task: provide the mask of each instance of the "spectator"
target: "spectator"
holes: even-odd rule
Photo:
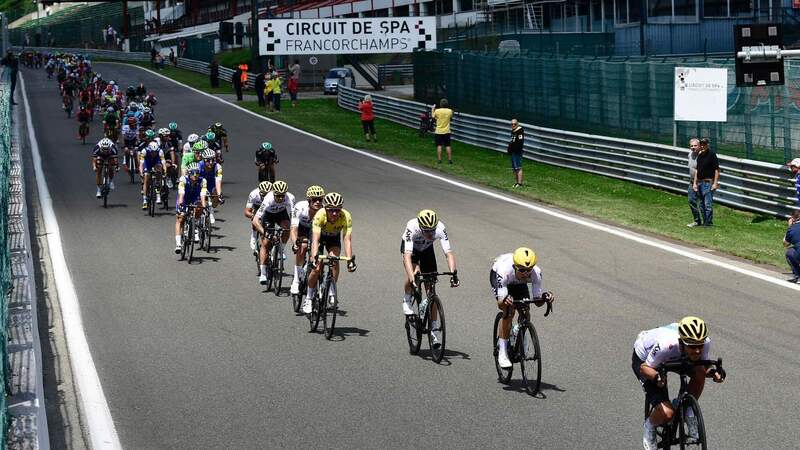
[[[17,81],[17,77],[19,68],[19,59],[13,54],[12,50],[8,50],[6,56],[0,60],[0,65],[6,66],[9,70],[10,82],[10,97],[12,106],[17,104],[14,100],[14,94]]]
[[[28,32],[26,31],[24,34],[24,45],[25,47],[29,47],[30,45],[30,37]]]
[[[266,99],[266,104],[268,111],[273,112],[273,76],[271,70],[265,74],[266,79],[264,92]]]
[[[179,56],[180,58],[184,58],[186,53],[187,47],[187,43],[186,39],[181,39],[179,43]]]
[[[282,81],[280,76],[278,72],[273,72],[272,87],[273,96],[274,110],[279,112],[281,108],[282,85]]]
[[[369,142],[371,137],[377,143],[377,138],[374,125],[374,118],[373,105],[371,95],[367,94],[357,106],[361,113],[361,122],[366,141]]]
[[[432,107],[432,117],[436,120],[435,141],[437,148],[437,161],[440,165],[442,161],[442,148],[445,146],[449,164],[452,164],[451,133],[450,123],[453,115],[453,110],[449,108],[449,104],[447,99],[441,99],[439,109],[434,104]]]
[[[254,80],[254,88],[256,92],[258,99],[258,104],[261,108],[266,106],[264,95],[265,97],[265,86],[266,88],[265,79],[265,75],[262,70],[256,76]]]
[[[242,79],[241,81],[242,74],[242,70],[237,66],[234,71],[231,81],[233,85],[238,101],[242,101],[243,97],[242,96]]]
[[[787,262],[792,270],[793,278],[787,281],[795,283],[800,282],[800,211],[794,211],[788,220],[788,228],[783,241],[784,246],[787,247],[785,254]]]
[[[699,143],[699,153],[697,157],[697,170],[693,182],[693,190],[699,195],[700,209],[703,221],[703,226],[709,227],[713,225],[713,194],[719,187],[719,180],[720,170],[717,155],[710,149],[708,138],[702,138]]]
[[[796,189],[796,193],[798,205],[800,208],[800,158],[795,158],[787,164],[794,177],[795,175]]]
[[[169,60],[172,65],[173,63],[173,66],[177,67],[177,60],[176,58],[174,49],[170,48]]]
[[[160,52],[158,52],[155,57],[155,61],[156,67],[161,71],[164,67],[164,59]]]
[[[698,204],[699,198],[698,194],[694,188],[694,181],[697,169],[697,158],[699,154],[700,142],[698,138],[693,138],[689,140],[690,151],[688,154],[688,164],[690,179],[688,190],[688,201],[694,221],[686,225],[689,227],[693,227],[702,225],[702,218],[700,212],[700,208]]]
[[[301,71],[301,67],[299,63],[299,60],[295,59],[292,65],[289,70],[290,70],[290,79],[294,79],[298,81],[299,82]]]
[[[293,77],[288,80],[288,89],[292,103],[292,107],[296,107],[298,99],[299,80]]]
[[[115,31],[112,26],[109,23],[108,25],[105,32],[105,37],[106,47],[110,49],[113,47]]]
[[[213,57],[208,67],[210,72],[209,71],[210,81],[210,86],[213,88],[219,88],[219,65],[216,57]]]
[[[508,147],[508,152],[511,157],[511,165],[515,175],[515,181],[514,188],[518,188],[523,186],[522,160],[524,143],[524,130],[522,126],[520,126],[517,119],[512,119],[511,124],[511,138]]]
[[[155,67],[157,51],[155,48],[155,46],[154,44],[151,48],[150,54],[151,58],[151,64],[154,68]]]

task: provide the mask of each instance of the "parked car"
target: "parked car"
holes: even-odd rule
[[[338,86],[341,85],[348,86],[352,88],[356,87],[354,74],[351,69],[343,67],[337,67],[329,70],[329,72],[325,75],[324,84],[324,94],[336,94]]]

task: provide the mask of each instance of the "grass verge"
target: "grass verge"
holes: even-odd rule
[[[508,157],[504,154],[454,141],[454,165],[436,164],[434,147],[431,138],[419,138],[415,130],[381,119],[376,120],[379,143],[365,143],[357,114],[338,108],[335,99],[302,99],[297,107],[293,109],[288,101],[283,103],[284,109],[279,113],[267,113],[253,101],[238,102],[242,107],[345,145],[384,154],[460,178],[514,193],[518,196],[563,208],[635,230],[655,234],[720,251],[756,262],[785,268],[784,252],[781,243],[786,230],[786,222],[772,217],[739,211],[720,205],[714,207],[714,228],[686,228],[691,219],[686,197],[618,180],[567,169],[525,161],[523,167],[527,187],[512,190],[513,178]],[[206,92],[218,93],[209,89],[207,77],[180,69],[170,68],[160,73]],[[232,93],[228,86],[222,93]]]

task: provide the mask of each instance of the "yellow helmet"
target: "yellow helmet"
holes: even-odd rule
[[[288,190],[288,186],[286,182],[282,181],[278,180],[280,181],[275,181],[272,186],[273,190],[275,194],[285,194]]]
[[[419,226],[423,229],[429,229],[427,230],[435,229],[438,224],[438,217],[436,213],[432,210],[428,209],[424,209],[419,212],[417,216]]]
[[[264,196],[270,191],[272,190],[272,183],[268,181],[264,181],[260,183],[259,183],[258,187],[260,195],[263,197]]]
[[[522,268],[532,269],[536,263],[536,256],[533,250],[529,248],[525,247],[520,247],[513,252],[513,262],[515,266]]]
[[[321,186],[317,185],[312,185],[307,188],[306,195],[307,198],[322,197],[326,194],[324,190]]]
[[[340,193],[335,192],[331,192],[324,196],[323,203],[325,208],[341,208],[343,204],[343,199]]]
[[[687,345],[698,345],[703,344],[708,336],[708,330],[704,321],[698,317],[688,316],[681,319],[678,326],[679,338],[681,342]]]

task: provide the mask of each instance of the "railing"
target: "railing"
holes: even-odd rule
[[[687,163],[687,150],[665,145],[552,129],[523,124],[526,131],[524,154],[525,158],[546,164],[583,171],[633,182],[682,194],[687,193],[689,177]],[[787,217],[796,207],[794,182],[785,166],[718,155],[721,169],[720,189],[715,193],[715,201],[739,209],[776,216]],[[510,124],[506,120],[456,113],[451,124],[453,139],[504,153],[510,136]],[[376,116],[415,128],[419,127],[420,115],[430,109],[430,105],[378,95],[371,92]],[[339,106],[357,112],[357,103],[367,92],[340,86],[337,92]]]
[[[8,70],[1,68],[0,73],[0,129],[5,130],[0,136],[0,296],[0,346],[0,357],[2,365],[0,369],[0,386],[4,387],[6,393],[10,392],[9,385],[9,362],[7,350],[8,301],[12,286],[10,242],[7,240],[10,232],[8,215],[10,186],[11,134],[11,112]],[[0,395],[0,440],[5,443],[8,420],[8,413],[6,399],[6,395]]]
[[[404,78],[409,79],[413,79],[414,71],[413,64],[397,64],[393,65],[387,64],[382,64],[377,66],[378,70],[378,76],[381,81],[384,82],[388,80],[391,80],[395,72],[398,72]]]

